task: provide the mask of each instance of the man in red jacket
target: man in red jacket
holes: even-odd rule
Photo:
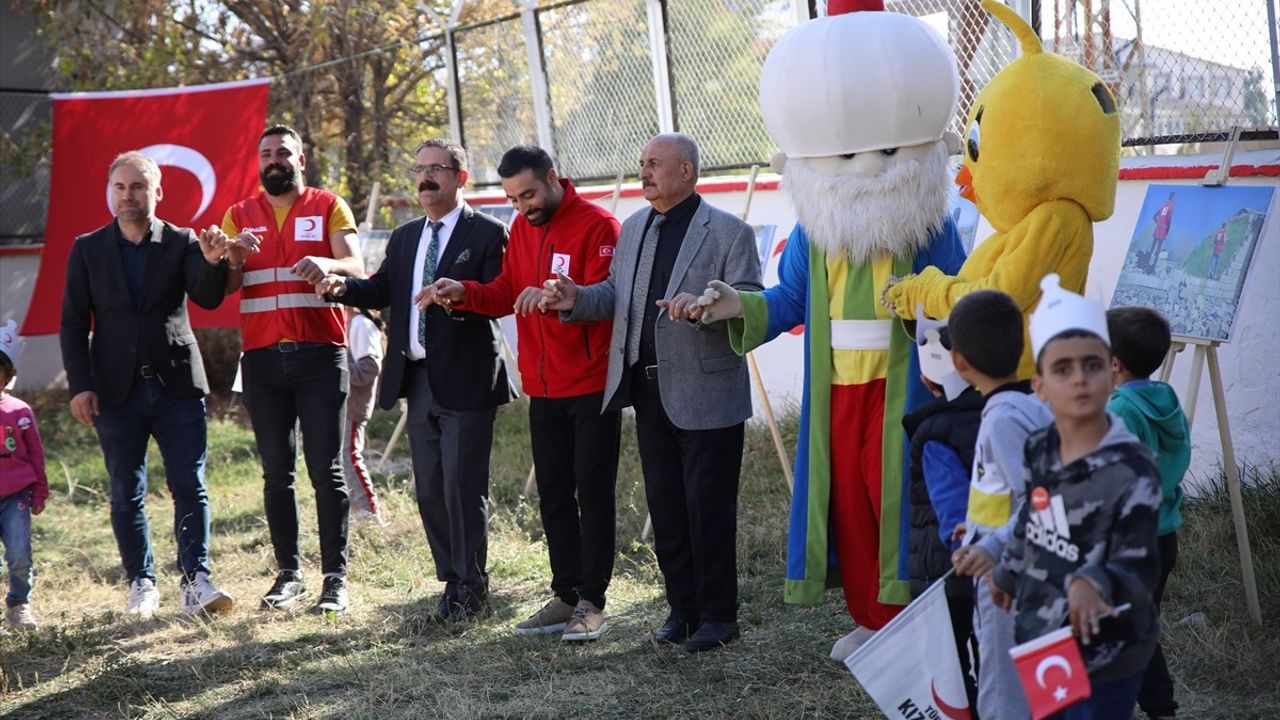
[[[517,146],[505,152],[498,169],[504,191],[517,212],[500,276],[488,283],[441,278],[419,299],[498,318],[515,311],[518,337],[518,364],[524,391],[530,396],[530,431],[541,514],[550,555],[553,597],[540,610],[514,628],[520,634],[562,633],[563,641],[594,640],[608,628],[602,611],[613,566],[615,539],[615,490],[620,437],[620,410],[601,414],[612,321],[577,324],[561,323],[554,313],[544,313],[538,306],[544,281],[561,273],[584,285],[606,279],[621,226],[610,213],[578,196],[570,180],[558,178],[549,154],[535,146]]]

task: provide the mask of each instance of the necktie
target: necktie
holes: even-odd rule
[[[422,278],[422,287],[424,288],[434,282],[437,265],[437,257],[439,253],[440,237],[439,233],[443,225],[442,221],[430,221],[429,225],[431,229],[431,238],[424,256]],[[426,312],[420,312],[418,320],[418,340],[425,348],[426,342]]]
[[[635,274],[629,311],[627,343],[627,367],[634,365],[639,359],[640,341],[644,320],[647,300],[659,236],[659,230],[666,220],[665,215],[655,213],[648,230],[643,239]]]

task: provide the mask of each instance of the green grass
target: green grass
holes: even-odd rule
[[[608,609],[612,630],[596,643],[566,646],[553,639],[517,637],[508,628],[542,604],[550,577],[535,500],[521,496],[530,463],[524,403],[513,404],[499,412],[492,467],[493,522],[490,549],[493,614],[478,625],[450,630],[431,623],[430,611],[440,590],[411,495],[406,443],[402,442],[376,481],[392,522],[384,529],[359,526],[351,537],[352,613],[335,620],[303,614],[265,614],[256,605],[274,575],[262,509],[260,470],[241,411],[220,401],[211,408],[209,483],[214,520],[213,559],[216,579],[240,602],[230,614],[211,619],[178,617],[171,505],[153,446],[149,503],[157,565],[163,567],[161,614],[149,621],[131,621],[120,614],[126,592],[109,524],[106,482],[95,436],[70,418],[61,395],[34,397],[50,457],[51,499],[46,513],[35,519],[36,612],[43,624],[37,633],[0,637],[0,715],[13,718],[186,717],[228,718],[721,717],[879,717],[848,672],[825,658],[832,641],[851,628],[838,592],[820,606],[793,609],[780,602],[788,495],[766,430],[749,429],[740,503],[738,547],[743,641],[719,652],[697,656],[648,648],[644,638],[666,616],[660,577],[650,546],[639,541],[645,510],[632,427],[625,422],[618,495],[618,553]],[[1256,629],[1246,617],[1226,496],[1220,489],[1187,504],[1181,556],[1166,600],[1166,643],[1186,718],[1280,717],[1280,567],[1280,481],[1270,472],[1252,474],[1253,486],[1245,495],[1266,625]],[[318,554],[311,489],[300,481],[304,565],[317,580]],[[371,423],[375,459],[395,423],[395,415],[380,412]],[[1197,611],[1209,616],[1204,626],[1180,625],[1177,620]],[[793,416],[783,434],[794,438]]]

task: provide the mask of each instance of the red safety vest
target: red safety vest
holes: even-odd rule
[[[338,200],[337,196],[326,191],[304,187],[290,209],[281,229],[277,229],[276,215],[264,192],[234,205],[231,210],[234,223],[241,231],[250,231],[262,238],[258,252],[249,256],[244,265],[240,305],[243,349],[247,351],[272,345],[284,340],[346,346],[346,334],[343,313],[338,305],[327,303],[316,296],[313,286],[292,273],[292,267],[306,256],[331,257],[329,218]]]

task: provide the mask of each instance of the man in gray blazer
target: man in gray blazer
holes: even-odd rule
[[[609,411],[630,404],[635,407],[638,445],[655,536],[655,550],[664,578],[670,615],[652,639],[657,644],[683,644],[691,653],[720,647],[737,639],[736,512],[745,420],[752,415],[748,371],[743,359],[732,350],[723,325],[702,326],[693,319],[698,297],[710,280],[722,278],[736,289],[760,290],[761,273],[753,230],[742,221],[707,204],[695,191],[699,167],[697,143],[681,133],[653,137],[643,151],[639,174],[650,208],[635,213],[623,223],[610,273],[603,283],[579,287],[562,274],[547,283],[542,300],[546,309],[559,311],[566,322],[613,319],[603,410]]]

